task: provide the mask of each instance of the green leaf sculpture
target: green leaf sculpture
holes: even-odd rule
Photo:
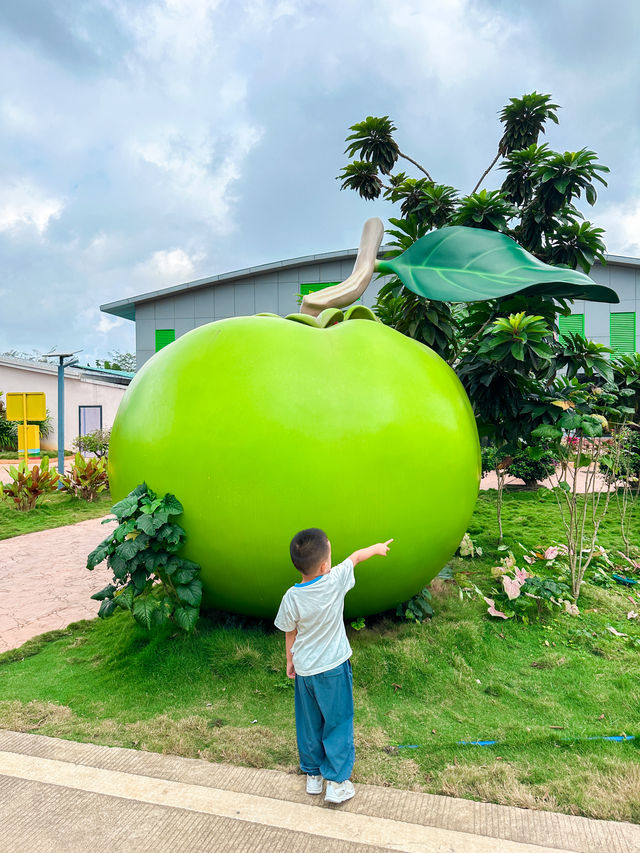
[[[397,275],[405,286],[414,293],[433,300],[449,302],[469,302],[493,299],[519,292],[540,294],[560,299],[583,299],[596,302],[619,303],[619,297],[611,288],[597,284],[585,274],[571,269],[548,265],[533,256],[507,235],[498,232],[461,226],[449,226],[431,232],[419,239],[400,255],[394,258],[376,261],[375,267],[378,272]]]

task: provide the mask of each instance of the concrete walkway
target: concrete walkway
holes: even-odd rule
[[[36,532],[0,541],[0,652],[16,647],[33,637],[50,630],[65,628],[69,623],[83,619],[94,619],[101,604],[89,597],[112,581],[112,575],[105,563],[90,572],[86,568],[86,557],[108,534],[113,526],[101,525],[101,519],[91,519],[72,525]]]
[[[307,796],[303,776],[215,764],[206,761],[75,742],[39,735],[0,730],[0,807],[1,847],[7,853],[39,853],[145,851],[164,853],[188,851],[296,853],[372,853],[381,849],[417,853],[542,853],[546,851],[579,851],[585,853],[637,853],[640,849],[640,827],[630,824],[601,821],[358,784],[356,798],[338,807],[325,804],[322,796]]]

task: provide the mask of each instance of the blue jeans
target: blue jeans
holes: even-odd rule
[[[333,669],[315,675],[295,677],[295,713],[297,742],[302,772],[313,775],[322,775],[325,779],[339,783],[349,779],[355,759],[353,724],[353,686],[351,664],[348,660]]]

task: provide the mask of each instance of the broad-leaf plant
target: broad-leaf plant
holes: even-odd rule
[[[174,519],[184,511],[181,503],[170,493],[160,498],[143,482],[113,507],[113,513],[118,523],[114,531],[87,557],[87,569],[92,570],[106,559],[113,574],[113,582],[90,597],[101,602],[98,614],[102,618],[110,616],[119,608],[130,611],[137,622],[148,629],[171,620],[185,632],[192,632],[198,620],[202,595],[199,565],[178,555],[185,542],[186,532]]]

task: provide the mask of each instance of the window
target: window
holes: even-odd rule
[[[559,319],[559,336],[561,340],[568,334],[575,334],[577,333],[584,336],[585,330],[585,317],[583,313],[581,314],[572,314],[566,317],[560,316]]]
[[[323,282],[319,283],[304,283],[300,284],[300,295],[303,296],[310,294],[339,283],[340,282]]]
[[[91,405],[89,406],[79,406],[79,428],[78,432],[81,437],[98,429],[102,429],[102,405]]]
[[[157,352],[169,344],[175,341],[175,329],[155,329],[155,351]]]
[[[610,315],[610,345],[615,353],[631,353],[636,351],[635,338],[636,340],[636,316],[635,312],[612,312]]]
[[[318,283],[300,283],[300,302],[302,301],[302,297],[334,285],[341,283],[342,282],[322,282]],[[361,297],[355,301],[357,302],[361,302]]]

